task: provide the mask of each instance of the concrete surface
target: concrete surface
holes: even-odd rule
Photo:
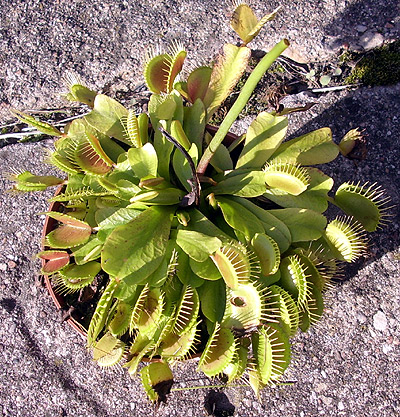
[[[117,89],[128,90],[141,81],[138,74],[144,45],[180,39],[197,62],[209,61],[225,40],[235,39],[225,22],[229,12],[229,1],[132,1],[17,1],[11,0],[0,3],[0,115],[5,123],[10,120],[6,108],[50,108],[66,105],[55,96],[63,88],[59,78],[68,69],[74,69],[93,87],[100,89],[110,82],[117,82]],[[234,388],[225,391],[238,416],[319,416],[392,417],[400,414],[400,239],[399,234],[400,218],[398,205],[391,212],[387,227],[371,236],[369,257],[347,269],[342,281],[329,293],[323,318],[319,325],[306,334],[299,334],[293,341],[294,360],[286,379],[298,381],[292,385],[267,388],[263,393],[261,402],[256,401],[249,388]],[[11,183],[0,180],[0,247],[0,410],[1,416],[96,417],[123,415],[137,417],[153,415],[153,407],[148,403],[137,379],[132,379],[121,369],[104,372],[93,363],[82,339],[60,320],[46,291],[35,283],[39,265],[31,259],[38,250],[43,217],[36,214],[46,210],[49,194],[13,195],[6,193]],[[337,140],[352,127],[361,126],[367,135],[369,152],[366,160],[356,163],[343,159],[329,168],[338,180],[361,180],[378,181],[388,192],[395,204],[399,203],[400,163],[399,139],[400,135],[400,85],[376,88],[360,88],[354,91],[333,92],[317,97],[318,104],[308,112],[291,116],[290,135],[297,135],[317,127],[331,126]],[[328,58],[340,44],[348,42],[358,48],[362,33],[381,34],[386,40],[399,35],[399,6],[396,1],[283,0],[284,11],[253,47],[266,47],[282,37],[291,39],[295,54],[306,59]],[[1,173],[24,168],[39,173],[49,172],[41,163],[45,147],[51,147],[51,139],[37,143],[12,144],[0,149]],[[156,412],[158,416],[203,416],[207,389],[174,392],[167,405]],[[194,372],[196,363],[179,365],[176,374],[176,388],[211,384],[209,380]],[[259,13],[271,11],[279,2],[254,2]],[[300,94],[286,98],[286,104],[303,103],[310,99]]]

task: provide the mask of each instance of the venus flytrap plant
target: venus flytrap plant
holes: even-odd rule
[[[43,263],[41,273],[50,276],[53,286],[62,293],[76,294],[97,281],[98,300],[94,313],[88,310],[87,343],[100,366],[111,366],[121,361],[132,376],[139,371],[146,392],[152,401],[164,401],[174,382],[170,366],[193,355],[200,356],[198,369],[211,378],[222,376],[230,385],[239,380],[250,385],[257,394],[266,384],[278,382],[290,362],[290,340],[299,328],[304,331],[322,316],[324,294],[342,262],[352,262],[364,253],[366,244],[363,230],[374,231],[385,217],[387,199],[379,186],[345,182],[331,196],[334,180],[313,165],[322,165],[350,152],[360,138],[359,131],[350,131],[338,146],[333,142],[331,130],[326,127],[284,142],[288,121],[285,116],[261,112],[240,139],[227,144],[225,137],[264,73],[289,44],[286,40],[279,42],[259,63],[244,85],[236,101],[213,137],[207,131],[206,122],[229,94],[246,67],[250,54],[248,44],[275,12],[258,21],[250,7],[240,2],[234,13],[232,26],[244,42],[242,46],[226,45],[212,68],[200,67],[193,70],[185,80],[177,80],[187,54],[179,44],[168,52],[149,56],[144,69],[145,80],[152,93],[148,106],[149,114],[137,115],[109,97],[89,91],[77,78],[69,77],[68,99],[81,101],[93,109],[89,114],[72,122],[61,132],[20,112],[16,113],[20,119],[58,137],[48,162],[65,173],[63,177],[37,176],[27,172],[13,175],[15,191],[40,191],[60,184],[64,188],[50,200],[62,205],[60,210],[45,213],[57,222],[57,227],[46,234],[43,251],[38,254]],[[328,221],[324,214],[331,202],[348,216]],[[155,361],[141,369],[140,362],[144,359]]]

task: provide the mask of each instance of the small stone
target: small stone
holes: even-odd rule
[[[331,397],[327,397],[322,395],[321,398],[323,403],[328,406],[332,404],[333,400]]]
[[[322,377],[325,378],[327,377],[327,375],[325,371],[323,369],[321,372]]]
[[[249,408],[251,407],[251,401],[248,399],[244,399],[243,402],[246,407]]]
[[[392,349],[393,351],[393,347],[387,344],[385,344],[382,346],[382,350],[384,354],[388,354]]]
[[[387,327],[387,319],[385,315],[382,311],[378,311],[373,317],[373,325],[376,330],[385,331]]]
[[[7,264],[4,263],[0,263],[0,271],[4,271],[3,272],[7,270]]]
[[[10,260],[9,262],[8,260],[8,264],[7,262],[9,268],[12,269],[13,269],[17,266],[16,262]]]
[[[357,32],[362,33],[363,33],[367,30],[367,26],[360,24],[356,26],[356,28]]]
[[[359,45],[363,47],[363,49],[367,51],[373,49],[382,45],[384,41],[384,36],[379,33],[375,33],[370,31],[366,31],[360,38],[358,42]]]
[[[343,402],[339,401],[338,405],[338,409],[340,410],[344,410],[345,407],[344,406]]]
[[[359,312],[357,314],[357,318],[360,323],[365,323],[367,320],[367,318],[363,313]]]
[[[319,383],[315,389],[316,392],[319,393],[327,389],[327,385],[324,383],[320,383],[320,385]]]

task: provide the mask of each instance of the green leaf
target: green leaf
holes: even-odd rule
[[[241,232],[245,234],[246,238],[250,240],[255,234],[264,232],[264,228],[260,221],[254,214],[247,210],[241,205],[236,201],[228,197],[224,197],[218,196],[216,199],[217,203],[221,210],[225,220],[232,228]]]
[[[268,189],[264,195],[264,196],[282,207],[291,208],[289,207],[305,208],[313,210],[322,214],[327,209],[328,205],[328,193],[331,189],[334,183],[332,178],[325,174],[317,168],[307,167],[307,171],[310,178],[310,183],[306,191],[296,196],[284,192],[276,189]]]
[[[72,250],[75,261],[76,264],[81,265],[88,262],[96,259],[100,257],[102,248],[104,243],[93,234],[86,243],[77,247]]]
[[[251,241],[252,247],[259,260],[260,265],[262,274],[266,276],[275,274],[279,268],[280,258],[280,253],[279,248],[277,244],[272,238],[265,234],[261,233],[262,234],[255,234]]]
[[[265,175],[264,171],[249,171],[245,170],[243,171],[236,171],[230,175],[228,174],[225,178],[218,182],[218,184],[209,190],[216,195],[228,194],[247,198],[256,197],[263,194],[266,190]]]
[[[62,184],[66,180],[53,176],[41,176],[35,175],[28,171],[24,171],[18,174],[11,174],[10,179],[15,182],[13,189],[26,192],[33,191],[42,191],[47,189],[48,187]]]
[[[343,210],[347,214],[354,217],[369,232],[375,231],[381,222],[384,209],[384,205],[386,201],[384,190],[375,184],[364,183],[363,185],[344,182],[337,190],[335,196],[335,204]]]
[[[47,123],[36,120],[33,116],[24,113],[14,109],[10,111],[14,114],[15,118],[16,117],[22,122],[30,125],[37,129],[39,131],[47,135],[54,136],[62,136],[62,133],[58,129]]]
[[[183,127],[180,121],[178,120],[172,120],[171,123],[171,128],[170,132],[171,134],[178,143],[187,151],[189,151],[191,144],[187,137],[185,131],[184,133]]]
[[[192,103],[196,102],[197,99],[204,100],[209,84],[211,78],[212,70],[211,68],[205,66],[194,69],[188,77],[187,82],[187,91],[189,96]]]
[[[251,54],[250,48],[244,47],[240,47],[230,44],[224,44],[224,54],[219,56],[213,68],[209,88],[204,100],[205,106],[208,110],[207,115],[209,119],[212,115],[232,91],[234,87],[244,72]]]
[[[205,317],[213,323],[221,321],[224,315],[225,309],[226,287],[225,282],[221,279],[216,281],[206,281],[200,289],[198,290],[201,304],[201,309]]]
[[[290,231],[286,224],[280,220],[275,216],[271,214],[270,210],[265,210],[246,199],[240,198],[233,198],[236,202],[240,204],[244,207],[250,212],[256,216],[261,223],[263,227],[266,234],[274,239],[277,243],[279,247],[281,253],[285,252],[289,247],[292,240]]]
[[[174,208],[164,207],[151,207],[126,224],[116,227],[106,240],[102,254],[102,266],[104,271],[113,276],[119,279],[124,279],[127,284],[134,284],[140,282],[156,270],[162,261],[165,254],[169,236]]]
[[[221,278],[221,274],[215,265],[213,261],[209,258],[203,262],[198,262],[191,258],[190,257],[189,262],[190,267],[194,274],[206,280],[210,280],[214,281]]]
[[[247,131],[244,147],[239,157],[236,168],[246,168],[259,169],[264,166],[266,162],[282,142],[286,134],[288,123],[288,118],[281,116],[274,116],[266,112],[261,112],[251,124]]]
[[[197,147],[199,152],[202,151],[202,145],[206,123],[206,115],[205,108],[203,102],[198,98],[191,107],[184,107],[184,119],[183,128],[188,138],[191,143],[195,143]]]
[[[208,259],[209,255],[213,254],[216,250],[222,246],[221,240],[216,237],[212,237],[202,233],[190,230],[179,229],[177,233],[176,242],[186,254],[193,259],[198,262],[203,262]]]
[[[151,143],[147,142],[143,147],[137,148],[133,148],[129,149],[128,154],[128,159],[131,166],[135,174],[139,179],[144,178],[150,176],[156,177],[157,175],[158,160],[156,151]]]
[[[210,161],[210,164],[215,168],[217,172],[221,172],[231,170],[233,169],[233,163],[229,152],[227,148],[222,144],[220,144]]]
[[[79,84],[74,84],[70,86],[70,92],[66,96],[67,99],[71,101],[75,101],[83,103],[87,105],[92,108],[93,108],[95,98],[97,94],[97,92],[93,90],[91,90],[87,87],[83,85]]]
[[[75,280],[93,278],[100,272],[101,268],[100,263],[93,261],[81,265],[71,264],[69,265],[60,272],[60,276],[70,279],[77,279]]]
[[[41,273],[45,275],[53,274],[63,268],[70,263],[70,255],[65,251],[46,250],[48,251],[43,251],[37,254],[37,257],[41,259],[46,261],[45,265],[41,269]]]
[[[283,373],[290,363],[290,344],[287,336],[281,328],[277,324],[269,323],[268,326],[261,326],[258,332],[253,333],[252,338],[252,343],[254,355],[262,384],[267,384],[272,380],[276,380]]]
[[[220,327],[219,323],[216,323],[215,328],[207,343],[207,344],[199,361],[198,369],[202,371],[209,377],[215,376],[222,372],[225,367],[231,362],[234,356],[236,344],[235,343],[235,339],[231,330]]]
[[[114,297],[113,296],[118,286],[118,282],[111,278],[97,304],[96,309],[93,315],[88,329],[87,336],[87,346],[89,347],[93,345],[103,328],[107,318]]]
[[[148,142],[149,119],[149,116],[145,113],[141,113],[137,118],[139,133],[139,137],[142,145]]]
[[[272,159],[277,159],[282,162],[298,163],[302,165],[314,165],[327,163],[332,161],[338,156],[339,150],[338,146],[332,141],[332,131],[326,127],[311,132],[283,143],[272,156]]]
[[[98,94],[95,99],[94,104],[94,110],[84,117],[87,123],[95,129],[109,136],[114,137],[124,142],[129,142],[126,138],[125,130],[120,119],[128,117],[128,110],[117,101],[103,94]]]
[[[74,217],[55,212],[49,212],[45,214],[64,224],[62,224],[46,236],[46,244],[53,248],[68,249],[86,243],[92,233],[92,229],[87,223],[74,218]]]
[[[176,103],[172,95],[164,96],[158,96],[152,95],[149,102],[149,111],[155,115],[159,120],[171,120],[173,117],[176,110]]]
[[[193,176],[193,174],[187,159],[179,149],[175,149],[173,157],[173,167],[176,175],[183,186],[187,191],[193,190],[188,182]],[[198,149],[196,145],[192,144],[188,152],[193,161],[196,167],[198,158]]]
[[[155,125],[152,119],[152,125],[156,127],[154,133],[154,148],[156,149],[158,160],[158,175],[162,177],[168,182],[170,177],[169,171],[171,154],[174,148],[173,144],[167,140],[158,128],[159,126],[159,122]],[[169,130],[167,124],[164,123],[163,126],[167,131]]]
[[[331,76],[329,75],[325,75],[321,76],[319,80],[321,85],[321,86],[325,86],[329,84],[331,80]]]
[[[327,223],[325,216],[312,210],[296,208],[287,208],[283,209],[269,210],[270,213],[285,223],[289,229],[292,237],[292,242],[315,240],[322,236]]]
[[[128,223],[140,215],[143,211],[133,209],[125,208],[120,208],[112,213],[98,224],[98,232],[97,236],[103,243],[108,235],[117,227]]]
[[[236,32],[245,44],[249,43],[252,40],[257,36],[263,26],[269,21],[273,20],[280,8],[279,7],[271,13],[264,16],[259,22],[250,6],[244,3],[239,3],[235,10],[231,20],[231,25],[232,29]]]
[[[220,229],[203,214],[199,210],[195,209],[191,209],[189,212],[190,220],[186,230],[191,230],[206,234],[207,235],[213,237],[217,237],[221,240],[231,240],[231,237],[225,233]]]

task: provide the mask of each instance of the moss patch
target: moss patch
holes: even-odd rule
[[[398,40],[392,43],[376,49],[364,55],[352,56],[351,59],[355,60],[359,59],[359,61],[345,81],[349,84],[359,82],[365,85],[371,86],[384,85],[392,85],[400,82],[400,41]]]

